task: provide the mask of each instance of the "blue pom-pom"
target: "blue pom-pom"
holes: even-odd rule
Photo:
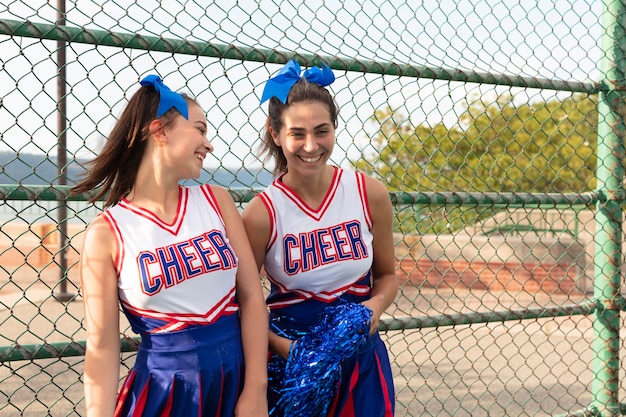
[[[288,360],[275,357],[271,360],[268,368],[271,378],[282,383],[277,393],[280,398],[277,405],[282,410],[285,417],[308,417],[325,416],[341,382],[341,363],[358,352],[365,343],[369,334],[372,311],[363,305],[356,303],[346,303],[325,308],[318,323],[306,334],[293,344]]]

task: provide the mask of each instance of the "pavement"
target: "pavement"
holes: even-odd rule
[[[546,416],[578,411],[586,407],[591,400],[590,392],[593,330],[589,316],[566,317],[382,332],[390,353],[396,388],[396,416]],[[9,282],[6,277],[0,283],[0,346],[39,344],[85,340],[82,305],[79,296],[68,302],[59,301],[58,271],[51,267],[35,273],[27,270],[14,270]],[[0,368],[0,417],[53,415],[64,416],[84,416],[82,400],[82,357],[66,357],[61,359],[6,362]],[[462,288],[417,288],[408,282],[403,285],[394,305],[387,311],[385,317],[427,316],[572,304],[589,298],[584,294],[472,291]],[[71,269],[67,283],[68,292],[77,294],[77,275]],[[124,354],[120,377],[126,374],[128,366],[132,365],[133,354]]]

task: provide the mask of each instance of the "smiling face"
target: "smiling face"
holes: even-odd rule
[[[282,115],[282,126],[279,132],[272,131],[272,136],[275,144],[281,148],[287,161],[289,175],[311,176],[322,172],[331,155],[335,140],[335,129],[328,108],[324,103],[317,101],[303,101],[292,104],[285,109]]]
[[[178,115],[174,123],[163,131],[163,136],[167,145],[167,151],[165,152],[164,159],[167,169],[171,169],[181,179],[196,179],[200,176],[204,160],[207,154],[213,151],[213,147],[207,138],[207,124],[204,112],[201,107],[194,103],[189,103],[189,119],[185,119],[182,115]]]

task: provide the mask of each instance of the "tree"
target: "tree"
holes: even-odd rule
[[[377,127],[370,139],[374,153],[364,155],[354,163],[356,168],[383,180],[390,191],[426,191],[560,193],[579,193],[593,190],[595,186],[597,131],[597,97],[576,93],[564,99],[553,99],[531,103],[517,103],[514,97],[508,94],[497,96],[492,102],[480,97],[471,97],[456,125],[449,128],[442,123],[432,126],[424,122],[415,127],[405,115],[388,107],[377,110],[370,120]],[[422,208],[410,208],[399,215],[399,230],[416,229],[421,232],[436,232],[463,227],[469,223],[493,214],[490,210],[479,211],[475,208],[461,207],[453,213],[442,211],[438,214]]]

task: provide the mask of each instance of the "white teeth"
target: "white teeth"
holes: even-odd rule
[[[196,154],[196,157],[201,160],[203,161],[205,158],[204,156],[200,154]]]
[[[322,155],[317,155],[319,156],[307,158],[305,157],[300,157],[303,161],[311,163],[317,161],[321,156]]]

